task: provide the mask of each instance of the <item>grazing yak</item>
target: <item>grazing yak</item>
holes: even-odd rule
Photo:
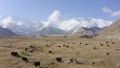
[[[40,66],[41,63],[39,61],[35,61],[34,63],[33,61],[33,64],[35,67]]]
[[[11,52],[11,56],[18,57],[22,57],[16,52]]]

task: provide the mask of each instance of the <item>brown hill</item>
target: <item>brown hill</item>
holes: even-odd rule
[[[120,39],[120,19],[116,21],[108,27],[101,31],[97,37],[97,38],[101,38],[112,39]]]
[[[97,35],[99,31],[103,30],[102,29],[97,27],[91,27],[89,28],[84,27],[80,28],[77,32],[74,33],[77,34],[81,35],[81,37],[86,38],[91,38]]]

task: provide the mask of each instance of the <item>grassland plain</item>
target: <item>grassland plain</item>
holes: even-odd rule
[[[33,63],[36,61],[39,61],[40,63],[40,67],[37,68],[120,68],[120,40],[102,39],[92,39],[80,38],[79,35],[73,36],[65,36],[67,37],[60,35],[62,36],[55,36],[29,37],[0,37],[0,68],[36,68]],[[11,57],[11,52],[17,52],[20,56],[25,57],[28,59],[28,62],[26,62],[22,59],[18,57],[12,56]],[[57,58],[61,58],[60,61],[55,59]]]

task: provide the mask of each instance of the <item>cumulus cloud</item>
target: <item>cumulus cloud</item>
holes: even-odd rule
[[[22,21],[21,21],[16,24],[20,26],[22,25]]]
[[[68,20],[62,21],[60,25],[59,24],[59,28],[63,30],[68,31],[72,30],[76,28],[79,28],[80,22],[75,19],[72,19]]]
[[[102,10],[102,12],[107,13],[109,13],[112,17],[116,17],[120,16],[120,10],[118,11],[114,11],[112,10],[107,7],[103,7]]]
[[[113,13],[112,14],[113,17],[118,16],[120,16],[120,11],[117,11]]]
[[[57,10],[56,10],[48,17],[48,21],[51,22],[56,22],[60,21],[61,17],[61,15],[59,11]]]
[[[113,13],[113,11],[107,7],[103,7],[102,10],[104,12],[109,13]]]
[[[61,14],[58,10],[54,10],[53,13],[48,16],[47,21],[44,21],[41,23],[45,24],[38,30],[42,30],[40,29],[50,26],[54,26],[55,27],[56,26],[57,28],[61,20]]]

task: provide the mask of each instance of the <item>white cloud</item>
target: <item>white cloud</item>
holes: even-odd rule
[[[1,20],[0,21],[0,26],[4,27],[2,28],[7,28],[8,24],[9,24],[13,21],[12,18],[13,17],[8,16],[8,17]]]
[[[22,21],[20,21],[20,23],[19,21],[17,25],[21,26],[22,25]]]
[[[44,25],[38,29],[40,30],[44,28],[49,26],[53,26],[57,28],[61,21],[62,21],[61,18],[61,14],[58,10],[54,10],[56,11],[53,11],[53,13],[49,15],[48,19],[46,20],[48,21],[44,21],[42,22]]]
[[[112,10],[106,7],[102,8],[102,11],[105,12],[109,13],[113,13]]]
[[[120,16],[120,10],[118,11],[114,11],[112,10],[107,7],[103,7],[102,10],[102,12],[107,13],[109,13],[112,17],[116,17]]]
[[[120,16],[120,11],[117,11],[113,13],[112,14],[113,17],[118,16]]]
[[[51,22],[56,22],[60,21],[61,17],[61,15],[59,11],[57,10],[56,10],[48,17],[48,21]]]
[[[72,30],[76,28],[80,28],[81,27],[76,27],[80,25],[80,22],[75,19],[69,19],[71,20],[66,20],[62,22],[61,23],[59,26],[59,28],[63,30],[68,31]]]

